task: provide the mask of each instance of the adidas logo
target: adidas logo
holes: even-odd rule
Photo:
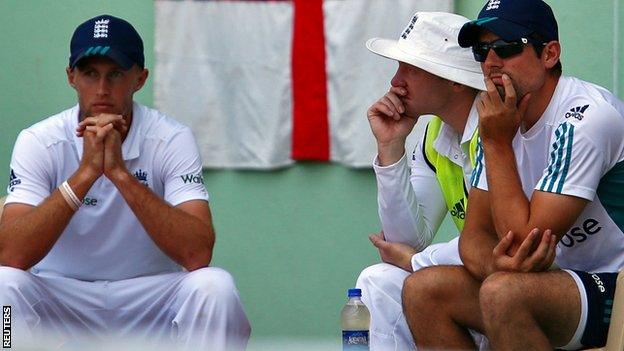
[[[486,10],[489,10],[498,9],[500,5],[500,0],[490,0],[487,5]]]
[[[565,117],[568,118],[573,117],[579,120],[581,120],[584,118],[583,114],[587,109],[590,105],[585,105],[583,106],[578,106],[571,109],[570,110],[570,111],[565,114]]]
[[[406,39],[410,32],[412,31],[417,20],[417,16],[415,14],[412,19],[410,23],[404,31],[401,36],[401,38]]]
[[[465,219],[465,208],[464,199],[462,199],[454,205],[452,210],[451,211],[451,215],[460,219]]]
[[[21,180],[16,176],[13,169],[10,170],[9,187],[8,186],[9,190],[11,193],[17,185],[21,184]]]

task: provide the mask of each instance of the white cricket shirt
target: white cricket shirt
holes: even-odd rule
[[[575,222],[558,243],[556,263],[562,268],[594,272],[615,272],[624,266],[624,103],[602,87],[574,78],[561,76],[551,101],[539,121],[529,130],[524,133],[518,132],[513,141],[513,148],[524,192],[529,199],[535,190],[580,197],[590,201]],[[473,172],[472,185],[487,191],[486,171],[482,147],[477,149],[477,164]]]
[[[117,280],[168,272],[180,271],[182,268],[159,249],[146,232],[115,186],[103,175],[96,181],[83,200],[83,204],[73,217],[51,250],[33,269],[33,273],[44,272],[84,280]],[[202,164],[193,135],[189,128],[153,109],[134,103],[132,124],[122,146],[123,157],[127,168],[135,177],[168,203],[174,206],[190,200],[208,200],[208,195],[203,185]],[[82,138],[76,137],[75,132],[78,122],[79,106],[74,107],[48,118],[22,131],[17,138],[11,161],[11,176],[6,203],[21,203],[37,206],[77,170],[82,156]]]

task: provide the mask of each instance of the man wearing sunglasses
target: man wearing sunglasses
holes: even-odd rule
[[[436,12],[416,12],[398,39],[371,38],[365,46],[374,53],[398,61],[398,68],[391,80],[390,90],[368,109],[368,119],[378,147],[378,154],[373,166],[376,174],[378,187],[379,214],[384,234],[371,235],[370,240],[378,249],[383,262],[366,268],[359,276],[356,286],[363,290],[363,300],[371,311],[370,346],[372,350],[409,350],[415,347],[402,311],[401,292],[404,279],[414,270],[437,264],[460,264],[457,239],[450,242],[430,245],[446,214],[450,214],[459,231],[463,227],[468,188],[476,151],[476,130],[478,118],[475,100],[478,91],[485,89],[479,64],[473,60],[470,50],[459,47],[457,36],[466,18],[455,14]],[[406,154],[406,140],[420,115],[437,115],[428,123],[426,133],[417,144],[411,155]]]
[[[575,78],[562,76],[557,24],[549,5],[540,0],[491,0],[484,6],[477,19],[464,25],[459,35],[459,44],[464,47],[472,47],[474,56],[483,69],[487,91],[480,94],[478,103],[480,140],[470,194],[470,206],[460,240],[460,254],[465,267],[434,267],[413,273],[405,282],[403,294],[407,320],[418,346],[427,349],[470,349],[475,347],[467,333],[467,328],[485,331],[494,349],[529,350],[575,349],[605,345],[617,273],[624,265],[624,151],[624,103],[603,88]],[[548,269],[553,259],[561,269]]]

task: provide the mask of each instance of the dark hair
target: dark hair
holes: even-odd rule
[[[548,42],[544,40],[542,36],[535,32],[528,36],[530,38],[536,54],[538,58],[541,58],[542,53],[545,46]],[[562,73],[562,68],[561,59],[559,59],[559,60],[556,64],[552,69],[558,73]]]

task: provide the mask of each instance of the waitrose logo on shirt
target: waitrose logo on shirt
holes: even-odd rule
[[[181,177],[185,185],[186,184],[192,183],[199,184],[204,184],[204,180],[202,174],[200,173],[195,174],[191,173],[190,174],[182,175]]]

